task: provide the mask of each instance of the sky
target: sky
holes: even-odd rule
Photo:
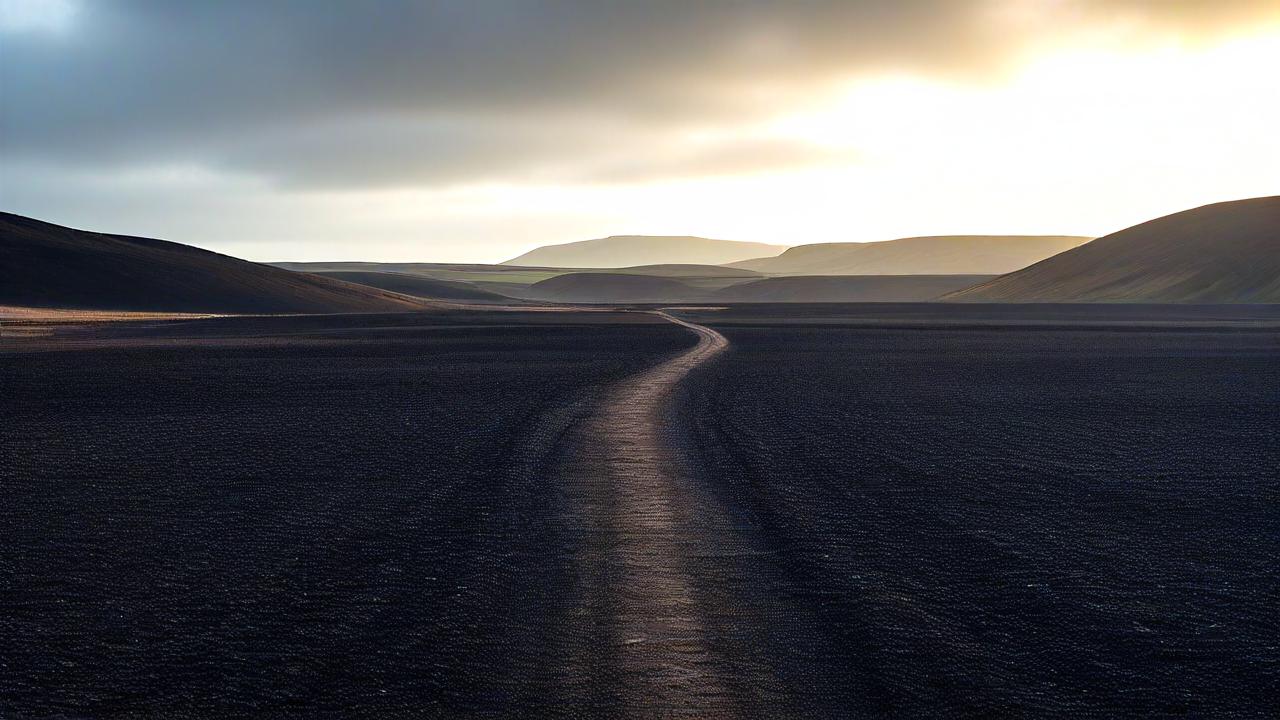
[[[1280,4],[1267,0],[943,0],[753,2],[749,0],[463,0],[435,2],[0,0],[0,209],[84,229],[158,237],[256,260],[499,262],[539,245],[621,234],[691,235],[782,244],[881,240],[927,234],[1105,234],[1154,217],[1211,202],[1280,193]]]

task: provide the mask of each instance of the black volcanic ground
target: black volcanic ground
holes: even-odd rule
[[[741,309],[692,316],[723,331],[733,348],[722,361],[693,372],[682,404],[689,448],[705,479],[768,552],[749,584],[775,624],[766,631],[780,673],[803,692],[803,716],[1008,717],[1258,716],[1270,712],[1280,660],[1280,618],[1273,611],[1280,579],[1275,560],[1280,550],[1280,438],[1280,309],[978,306],[957,311],[911,305]],[[1267,329],[1217,324],[1232,317],[1272,319]]]
[[[122,325],[86,330],[64,327],[56,340],[0,338],[0,378],[6,427],[1,439],[0,553],[5,576],[0,717],[116,717],[428,716],[550,706],[555,696],[549,650],[571,569],[563,564],[572,529],[556,527],[564,492],[548,478],[565,432],[606,387],[694,343],[687,331],[653,318],[609,315],[455,313],[295,318],[226,318],[190,324]]]
[[[655,316],[630,313],[483,312],[254,318],[1,328],[0,565],[4,575],[0,717],[355,717],[560,716],[1265,717],[1275,708],[1280,534],[1280,310],[1265,307],[936,305],[749,306],[680,315],[721,331],[727,347]]]

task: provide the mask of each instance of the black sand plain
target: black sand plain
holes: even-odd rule
[[[767,577],[771,653],[788,687],[803,688],[802,714],[813,716],[998,717],[1263,717],[1275,711],[1280,686],[1280,432],[1280,308],[1273,306],[1023,306],[866,305],[860,306],[742,307],[689,315],[722,331],[732,347],[720,362],[695,370],[684,387],[683,415],[700,472],[765,551],[755,577]]]
[[[0,469],[1,717],[453,717],[457,716],[694,717],[1267,717],[1280,694],[1280,349],[1280,309],[1261,307],[895,305],[879,304],[672,309],[698,331],[638,312],[481,312],[241,318],[67,326],[0,337]]]

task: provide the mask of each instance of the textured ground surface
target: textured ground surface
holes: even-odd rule
[[[781,679],[808,715],[1035,717],[1201,716],[1266,717],[1280,691],[1280,442],[1280,342],[1275,309],[1040,309],[1032,320],[1016,310],[939,311],[922,323],[919,305],[865,309],[846,316],[816,307],[798,319],[787,311],[733,310],[710,322],[730,339],[732,351],[687,379],[685,402],[706,485],[719,491],[773,563],[761,572],[776,603],[769,646]]]
[[[712,327],[682,328],[642,314],[524,312],[204,320],[53,327],[0,339],[0,389],[6,423],[0,438],[0,663],[0,716],[394,717],[550,714],[609,717],[1266,716],[1280,688],[1280,564],[1280,336],[1276,309],[873,306],[757,307],[675,314]]]
[[[567,427],[611,385],[693,345],[695,336],[673,325],[640,317],[514,313],[457,315],[223,319],[176,324],[103,326],[36,340],[6,337],[0,363],[4,432],[0,434],[0,648],[0,717],[196,716],[439,715],[505,710],[554,700],[545,679],[569,554],[551,529],[562,508],[547,467]]]

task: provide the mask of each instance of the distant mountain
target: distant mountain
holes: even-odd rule
[[[475,303],[510,303],[514,300],[509,297],[482,289],[468,282],[438,279],[405,273],[386,272],[326,271],[315,273],[321,276],[425,299]]]
[[[0,213],[0,305],[79,309],[230,313],[314,313],[398,311],[421,309],[426,305],[420,300],[338,280],[279,269],[172,242],[143,238],[81,231],[9,213]]]
[[[800,302],[922,302],[935,300],[944,295],[989,279],[991,275],[872,275],[868,276],[808,276],[776,277],[742,283],[716,291],[709,299],[722,302],[764,302],[777,303]]]
[[[703,295],[700,291],[678,280],[657,276],[591,272],[593,273],[569,273],[535,283],[523,291],[524,296],[529,298],[564,303],[658,303],[686,301]]]
[[[790,248],[780,255],[730,263],[730,267],[753,270],[773,275],[931,275],[978,274],[995,275],[1013,271],[1088,242],[1091,238],[1068,236],[929,236],[865,243],[831,243],[802,245]]]
[[[1109,301],[1113,302],[1280,303],[1280,196],[1213,204],[1166,216],[1120,231],[1021,270],[950,295],[948,299],[968,301],[1059,302]]]
[[[711,239],[688,236],[613,236],[605,238],[541,247],[502,263],[506,265],[585,268],[621,268],[644,265],[667,264],[689,264],[720,265],[753,258],[775,255],[783,251],[785,246]]]

